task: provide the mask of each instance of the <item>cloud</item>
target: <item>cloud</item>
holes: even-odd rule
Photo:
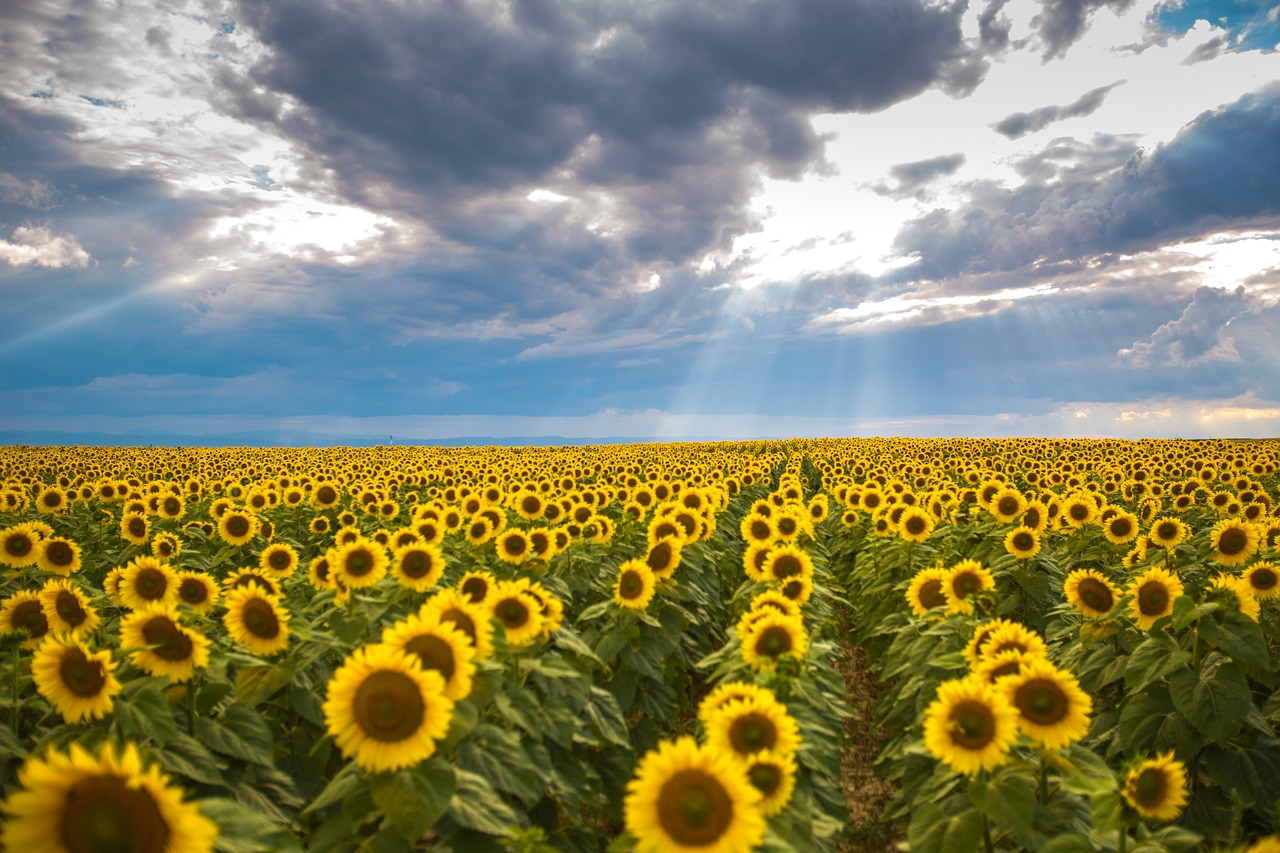
[[[889,169],[889,175],[898,182],[892,189],[883,183],[873,188],[877,193],[899,199],[923,196],[922,189],[937,178],[955,173],[966,161],[966,156],[962,153],[954,153],[912,162],[893,165]]]
[[[1044,47],[1044,60],[1063,57],[1070,46],[1080,39],[1087,27],[1090,19],[1098,9],[1109,8],[1117,12],[1125,11],[1134,5],[1134,0],[1043,0],[1043,6],[1032,22]]]
[[[12,242],[0,240],[0,259],[14,266],[26,266],[30,265],[52,269],[65,267],[84,268],[91,262],[91,257],[79,244],[74,236],[54,235],[49,228],[41,226],[19,226],[13,231]]]
[[[1066,119],[1087,116],[1091,114],[1101,107],[1108,93],[1126,81],[1119,81],[1108,85],[1090,90],[1070,104],[1042,107],[1031,111],[1014,113],[997,122],[993,127],[996,131],[1010,139],[1016,139],[1042,129],[1052,123]]]
[[[900,254],[919,256],[919,262],[896,273],[901,279],[942,278],[963,273],[1010,269],[1119,252],[1134,252],[1208,230],[1223,231],[1280,218],[1280,86],[1274,85],[1220,108],[1203,113],[1181,130],[1174,139],[1150,152],[1135,150],[1122,167],[1100,180],[1094,174],[1076,174],[1050,185],[1030,183],[1011,189],[990,181],[971,184],[969,201],[955,209],[936,209],[904,225],[894,242]]]
[[[1240,362],[1241,357],[1236,348],[1234,338],[1227,334],[1227,328],[1232,321],[1249,310],[1250,301],[1241,285],[1231,292],[1209,287],[1198,287],[1182,315],[1176,320],[1165,324],[1155,331],[1151,337],[1117,353],[1120,362],[1131,367],[1169,366],[1191,367],[1215,361]]]

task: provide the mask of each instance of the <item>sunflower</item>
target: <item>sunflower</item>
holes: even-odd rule
[[[1280,596],[1280,567],[1270,561],[1260,561],[1248,567],[1243,573],[1243,578],[1250,590],[1257,599],[1264,600]]]
[[[789,598],[780,591],[773,589],[756,594],[750,602],[749,609],[753,611],[762,611],[771,609],[787,615],[798,617],[802,616],[801,604]]]
[[[1162,517],[1152,520],[1147,535],[1151,544],[1168,549],[1176,546],[1187,540],[1190,535],[1190,529],[1187,524],[1177,518],[1169,517]]]
[[[39,757],[29,758],[18,773],[20,789],[10,794],[2,807],[9,817],[0,826],[0,848],[12,850],[49,851],[53,853],[89,851],[163,851],[167,853],[211,853],[219,830],[215,823],[202,815],[194,802],[185,802],[182,789],[171,786],[158,765],[145,766],[135,745],[128,743],[121,749],[109,741],[95,757],[77,744],[71,744],[68,754],[54,748]]]
[[[753,514],[747,514],[740,523],[739,529],[743,539],[749,544],[771,543],[777,535],[773,522],[768,518]]]
[[[645,610],[654,596],[656,587],[656,579],[644,560],[634,559],[624,562],[619,566],[617,578],[613,586],[613,602],[619,607],[630,610]]]
[[[949,572],[940,566],[919,570],[913,577],[906,592],[906,599],[914,615],[918,617],[929,617],[933,608],[945,606],[949,603],[943,588],[949,579]]]
[[[1049,522],[1049,513],[1047,504],[1039,500],[1033,500],[1028,503],[1019,520],[1020,526],[1029,528],[1036,533],[1042,533],[1047,529]]]
[[[494,534],[494,527],[486,517],[475,517],[467,522],[464,534],[467,542],[473,546],[482,545],[490,540]]]
[[[1139,534],[1139,525],[1137,517],[1125,510],[1117,510],[1102,525],[1104,535],[1111,542],[1115,544],[1123,544],[1136,539]]]
[[[254,514],[248,509],[236,507],[229,507],[218,520],[217,531],[218,536],[226,543],[235,546],[245,545],[259,532],[259,525]]]
[[[808,637],[801,619],[781,614],[768,614],[754,623],[742,644],[742,655],[744,660],[753,670],[762,671],[774,665],[785,655],[804,656],[808,647]]]
[[[985,657],[984,652],[992,634],[1004,626],[1016,624],[1008,620],[999,618],[978,625],[973,636],[969,641],[963,651],[963,655],[971,666],[975,666]]]
[[[485,659],[493,655],[493,626],[483,605],[475,605],[463,594],[454,589],[444,589],[434,595],[423,604],[419,612],[424,618],[433,618],[453,626],[463,633],[474,648],[476,658]]]
[[[391,563],[391,574],[401,586],[419,592],[424,592],[432,588],[440,581],[446,566],[443,552],[438,545],[423,543],[410,543],[398,547],[392,552]]]
[[[1098,507],[1094,500],[1088,493],[1076,493],[1067,497],[1062,503],[1060,516],[1066,524],[1073,528],[1078,529],[1093,521],[1097,517]]]
[[[1243,564],[1257,551],[1260,538],[1256,527],[1250,523],[1228,518],[1218,522],[1212,530],[1210,540],[1213,550],[1213,558],[1219,563],[1225,566],[1234,566]]]
[[[1132,581],[1127,590],[1132,597],[1131,607],[1137,627],[1145,632],[1159,619],[1172,613],[1174,601],[1184,593],[1183,583],[1173,574],[1160,567],[1151,567]]]
[[[792,755],[799,747],[801,740],[798,724],[784,705],[767,693],[761,693],[755,696],[735,699],[721,705],[713,714],[709,714],[705,726],[707,747],[717,754],[732,754],[743,760],[762,750],[770,750],[785,755]]]
[[[629,786],[623,807],[626,830],[636,839],[636,853],[745,853],[763,841],[766,824],[758,806],[762,796],[748,779],[741,764],[731,757],[697,745],[689,736],[673,741],[664,741],[643,757]]]
[[[296,570],[299,564],[299,555],[293,547],[285,543],[278,542],[270,544],[263,549],[259,556],[258,564],[260,568],[277,578],[282,579],[290,577]]]
[[[781,812],[789,802],[796,785],[797,764],[794,755],[784,755],[769,750],[753,753],[744,763],[748,779],[763,797],[757,806],[762,816],[770,817]]]
[[[227,609],[223,617],[223,622],[231,638],[247,648],[255,655],[267,657],[288,649],[290,634],[288,626],[291,614],[288,609],[282,606],[278,596],[270,594],[254,583],[230,592],[225,602]]]
[[[181,552],[181,545],[177,536],[168,532],[159,532],[151,539],[151,554],[161,561],[170,562],[176,558]]]
[[[897,521],[896,530],[899,537],[908,542],[922,542],[928,539],[935,525],[933,517],[924,509],[917,506],[907,506]]]
[[[32,676],[38,691],[62,716],[66,723],[75,724],[86,718],[99,719],[112,711],[113,698],[123,687],[114,675],[114,667],[109,650],[94,652],[74,639],[50,636],[38,647],[32,659]]]
[[[1043,659],[1018,649],[1009,648],[993,655],[978,659],[971,667],[972,675],[993,685],[1002,679],[1019,674],[1027,664]]]
[[[1114,610],[1120,594],[1114,585],[1098,571],[1090,568],[1073,570],[1064,580],[1064,593],[1068,601],[1088,619],[1098,619],[1106,616]]]
[[[175,602],[177,595],[177,576],[172,568],[153,557],[140,555],[125,566],[118,585],[118,594],[125,607],[136,610],[152,604],[166,606]]]
[[[39,593],[40,604],[47,621],[49,633],[56,635],[69,634],[74,638],[79,639],[94,630],[100,622],[99,617],[85,594],[68,579],[52,579],[46,583]]]
[[[122,617],[119,628],[121,648],[131,649],[130,658],[135,665],[154,676],[167,676],[174,684],[192,680],[196,670],[208,665],[210,640],[200,633],[184,627],[179,621],[176,609],[152,605]]]
[[[32,649],[38,646],[40,642],[47,634],[50,626],[42,607],[39,592],[23,590],[16,593],[0,602],[0,631],[25,631],[28,638],[22,644],[23,648]]]
[[[513,565],[519,565],[531,556],[532,548],[529,537],[523,530],[516,528],[511,528],[498,535],[495,541],[497,555],[503,562]]]
[[[924,742],[930,753],[959,773],[972,776],[983,770],[991,770],[1007,762],[1018,734],[1018,711],[992,686],[973,677],[945,682],[939,686],[936,697],[924,714]]]
[[[385,548],[374,541],[357,536],[354,540],[336,547],[330,565],[331,573],[347,587],[353,589],[372,586],[385,576],[389,563],[389,558]]]
[[[47,514],[61,513],[68,507],[68,495],[56,486],[50,486],[41,491],[35,502],[36,508],[40,513]]]
[[[309,497],[309,502],[312,507],[321,511],[331,509],[339,503],[342,497],[342,493],[339,487],[330,482],[322,481],[314,484]]]
[[[791,545],[779,545],[770,551],[764,562],[763,573],[769,581],[784,581],[792,577],[812,577],[814,568],[812,559],[808,553],[799,547]]]
[[[205,573],[197,571],[182,571],[177,574],[177,600],[179,604],[187,605],[196,613],[206,613],[219,603],[221,594],[214,579]]]
[[[467,571],[460,579],[454,587],[474,605],[483,605],[494,590],[497,580],[491,573],[481,570]]]
[[[44,571],[64,576],[69,576],[79,570],[82,564],[80,547],[74,541],[60,537],[51,537],[46,539],[42,539],[37,545],[38,556],[37,563],[40,569]]]
[[[722,682],[701,700],[698,710],[698,718],[705,729],[716,712],[727,704],[735,700],[761,697],[776,702],[776,697],[769,689],[750,682],[742,681],[738,682]]]
[[[998,490],[990,499],[988,505],[988,510],[1000,523],[1005,524],[1013,522],[1026,511],[1027,503],[1026,498],[1013,487],[1005,487]]]
[[[681,562],[681,544],[676,540],[668,538],[650,544],[645,560],[657,580],[665,580],[671,577]]]
[[[278,595],[280,591],[278,581],[266,572],[256,567],[242,568],[228,574],[221,582],[221,587],[224,594],[229,594],[236,590],[252,586],[260,587],[269,594]]]
[[[1227,575],[1220,575],[1211,580],[1206,590],[1210,594],[1221,592],[1227,593],[1224,597],[1229,600],[1233,607],[1241,613],[1255,622],[1259,621],[1260,605],[1257,598],[1253,595],[1249,582],[1243,578]]]
[[[1029,559],[1039,553],[1041,546],[1039,534],[1032,528],[1025,526],[1018,526],[1007,533],[1003,541],[1004,548],[1010,555],[1020,559]]]
[[[949,613],[959,613],[970,614],[974,612],[974,606],[972,598],[987,590],[994,589],[995,581],[990,571],[974,559],[964,559],[946,571],[946,579],[942,586],[942,593],[946,600]]]
[[[1044,658],[1048,652],[1044,639],[1038,634],[1020,623],[1005,621],[989,633],[986,643],[982,645],[979,654],[980,659],[992,658],[1009,649],[1017,650],[1031,656]]]
[[[443,738],[449,729],[454,703],[444,692],[445,681],[439,672],[422,668],[411,654],[387,645],[365,645],[348,656],[329,682],[323,709],[326,726],[344,756],[355,760],[360,767],[373,772],[381,772],[415,765],[434,754],[437,741]]]
[[[475,668],[475,650],[466,634],[453,623],[441,621],[433,615],[412,614],[384,629],[380,639],[383,644],[399,649],[415,657],[420,667],[438,672],[443,678],[445,695],[455,701],[466,698],[471,692]]]
[[[1186,765],[1173,758],[1173,752],[1167,752],[1142,762],[1131,769],[1127,775],[1121,793],[1125,801],[1145,820],[1172,821],[1180,815],[1189,798]]]
[[[490,617],[498,620],[504,629],[505,640],[510,647],[518,649],[528,646],[536,640],[542,632],[543,622],[542,606],[532,594],[509,581],[499,581],[484,603]]]
[[[39,543],[40,537],[27,523],[0,530],[0,563],[15,568],[23,568],[36,564],[40,558]]]
[[[1047,660],[1039,659],[1023,664],[1017,674],[1001,679],[997,685],[1007,701],[1018,710],[1020,730],[1047,749],[1057,749],[1083,737],[1089,731],[1092,700],[1080,687],[1074,676],[1058,669]]]

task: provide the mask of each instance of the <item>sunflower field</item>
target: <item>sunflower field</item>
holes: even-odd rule
[[[782,441],[545,448],[0,448],[0,849],[34,853],[260,851],[759,851],[856,849],[841,758],[854,730],[877,733],[876,773],[896,791],[880,820],[879,847],[926,851],[1280,851],[1280,553],[1280,441],[799,439]],[[839,664],[858,647],[875,684],[875,714],[856,715]]]

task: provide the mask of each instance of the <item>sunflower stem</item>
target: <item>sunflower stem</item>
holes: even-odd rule
[[[1200,634],[1197,627],[1193,645],[1193,655],[1192,668],[1198,670],[1201,658],[1202,646]]]
[[[982,812],[982,825],[984,848],[985,853],[993,853],[994,849],[992,840],[989,816]]]
[[[1042,805],[1047,805],[1049,799],[1048,782],[1048,764],[1046,756],[1042,755],[1041,758],[1039,772],[1039,785],[1038,789],[1039,801]]]
[[[19,741],[23,737],[20,728],[19,688],[20,647],[15,643],[12,649],[11,690],[12,712],[12,728]]]
[[[193,675],[188,685],[187,692],[187,725],[188,733],[192,738],[196,737],[197,697],[196,693],[197,677]]]
[[[1122,825],[1118,831],[1117,853],[1126,853],[1128,837],[1128,825]]]

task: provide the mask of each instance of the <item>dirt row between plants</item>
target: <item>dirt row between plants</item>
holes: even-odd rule
[[[902,839],[903,827],[884,823],[880,817],[896,790],[891,783],[876,776],[872,765],[887,735],[884,729],[872,730],[871,723],[880,687],[867,670],[865,654],[861,647],[846,642],[841,642],[841,654],[836,662],[836,667],[846,685],[846,698],[854,716],[843,723],[850,742],[841,755],[843,793],[849,808],[850,831],[846,840],[836,841],[836,853],[883,853],[897,850],[896,843]]]

